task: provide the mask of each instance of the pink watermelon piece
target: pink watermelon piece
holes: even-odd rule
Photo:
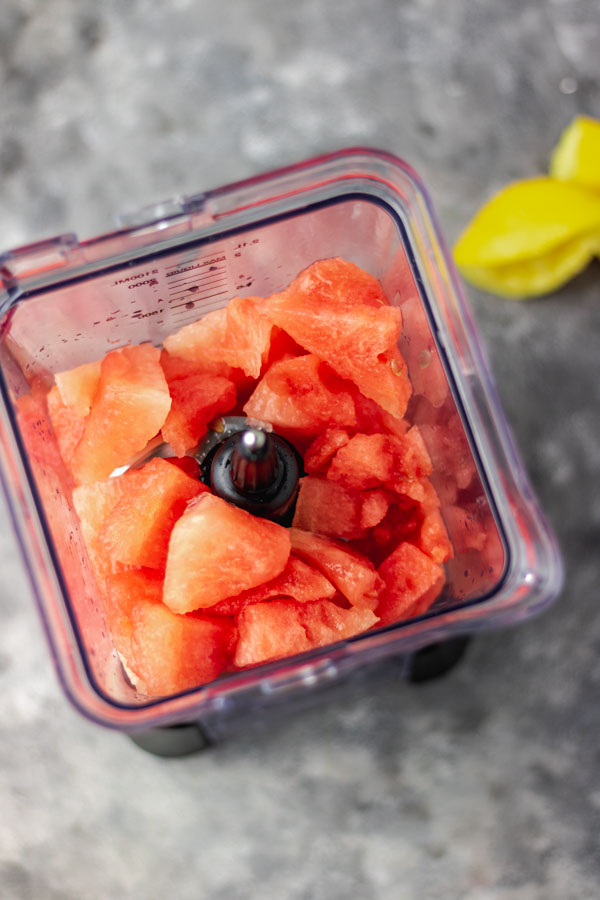
[[[293,527],[289,530],[294,553],[320,570],[347,600],[350,604],[359,608],[374,610],[382,583],[372,563],[364,556],[346,544]]]
[[[239,637],[235,658],[235,665],[241,667],[266,662],[270,660],[303,652],[355,636],[376,624],[378,620],[372,611],[365,609],[343,609],[327,600],[304,604],[299,604],[292,601],[275,601],[255,604],[244,608],[238,618]]]
[[[411,543],[402,542],[379,567],[378,571],[385,584],[376,611],[383,625],[390,624],[411,616],[416,606],[426,593],[444,577],[444,569]]]
[[[256,587],[278,576],[284,569],[289,557],[291,547],[289,530],[265,519],[257,518],[246,512],[209,493],[203,493],[190,502],[184,514],[177,521],[171,534],[166,567],[163,601],[173,612],[182,613],[210,607],[221,601]]]
[[[244,408],[247,416],[272,424],[275,429],[285,432],[291,431],[306,435],[317,434],[329,425],[342,427],[355,424],[354,400],[332,372],[313,354],[276,362],[262,378]]]
[[[198,364],[199,368],[209,372],[211,367],[223,365],[243,370],[247,376],[255,379],[259,377],[262,366],[268,357],[272,328],[272,324],[261,312],[261,298],[238,297],[229,301],[226,307],[209,313],[198,321],[184,327],[164,341],[164,347],[169,354]],[[213,370],[215,374],[227,374],[226,370]]]

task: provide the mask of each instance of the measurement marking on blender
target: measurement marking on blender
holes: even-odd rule
[[[173,279],[169,281],[169,287],[174,286],[195,280],[200,280],[213,277],[222,272],[226,271],[226,266],[219,266],[215,265],[210,267],[208,271],[204,272],[190,274],[178,279]]]
[[[212,297],[226,295],[230,292],[226,291],[222,291],[207,295],[196,299],[208,299]],[[188,301],[184,303],[173,304],[170,308],[175,309],[182,307],[187,307],[187,304],[194,301]]]
[[[218,255],[213,254],[212,256],[200,257],[195,263],[183,264],[165,274],[167,279],[179,276],[187,272],[202,268],[206,266],[215,265],[226,261],[226,254]]]
[[[226,275],[226,271],[225,267],[215,268],[215,270],[201,275],[196,274],[169,284],[169,290],[176,290],[181,288],[181,287],[191,283],[203,283]]]
[[[196,284],[192,284],[177,291],[171,293],[171,297],[176,298],[191,293],[193,294],[203,290],[210,289],[223,286],[227,284],[227,278],[223,276],[222,278],[206,282],[200,285]]]

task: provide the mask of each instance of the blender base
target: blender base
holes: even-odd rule
[[[210,749],[218,743],[201,723],[196,722],[146,730],[128,735],[138,747],[154,755],[165,758],[174,758],[187,756]],[[425,647],[418,651],[410,658],[406,672],[406,677],[409,683],[422,683],[444,676],[461,660],[471,639],[468,635],[455,638]]]
[[[460,636],[453,639],[430,645],[418,650],[411,658],[408,665],[407,680],[411,683],[421,683],[439,678],[448,673],[462,658],[471,639],[471,636]]]
[[[208,749],[213,745],[213,741],[199,723],[183,723],[183,724],[160,728],[129,734],[129,738],[140,748],[156,756],[167,758],[184,757]]]

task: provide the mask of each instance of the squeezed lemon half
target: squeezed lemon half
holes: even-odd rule
[[[578,116],[564,132],[553,154],[550,175],[512,183],[495,195],[479,210],[454,247],[455,261],[466,280],[483,289],[509,298],[524,298],[548,293],[559,287],[586,267],[595,255],[600,255],[600,122]]]

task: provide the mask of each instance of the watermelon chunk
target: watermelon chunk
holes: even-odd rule
[[[69,467],[72,462],[76,449],[84,433],[86,418],[75,408],[65,404],[56,385],[53,385],[47,396],[48,413],[63,461]]]
[[[398,436],[404,435],[408,429],[408,422],[403,418],[394,416],[382,409],[379,404],[365,396],[355,389],[353,394],[357,418],[357,430],[362,433],[369,434],[388,433]]]
[[[101,371],[101,361],[87,363],[70,370],[55,374],[55,381],[62,401],[65,406],[72,408],[73,412],[82,417],[87,416],[93,403],[99,386]]]
[[[247,605],[254,603],[267,601],[273,598],[290,598],[304,603],[333,597],[336,593],[336,589],[322,573],[291,554],[285,568],[280,575],[268,582],[258,587],[235,596],[221,601],[210,608],[210,614],[215,615],[236,615]]]
[[[449,539],[447,531],[439,509],[435,507],[426,507],[418,539],[418,547],[437,563],[442,563],[452,558],[454,554],[452,545]]]
[[[341,447],[345,446],[349,442],[350,438],[347,432],[341,429],[333,428],[327,429],[313,441],[307,449],[304,458],[304,469],[307,474],[313,474],[320,471],[325,468],[331,459]]]
[[[110,352],[102,361],[100,381],[95,401],[86,421],[84,433],[75,451],[72,466],[76,481],[84,483],[105,478],[116,468],[126,464],[159,432],[168,414],[171,404],[167,383],[159,362],[159,351],[148,343]]]
[[[297,343],[329,364],[343,378],[351,380],[364,395],[372,399],[393,416],[400,417],[404,414],[411,392],[406,367],[396,345],[402,329],[401,311],[389,306],[378,283],[366,273],[349,263],[336,259],[315,263],[299,275],[284,292],[274,295],[262,303],[262,308],[272,321],[287,332]],[[371,302],[375,294],[381,301]]]
[[[267,371],[244,407],[247,416],[271,423],[277,430],[297,432],[306,435],[316,434],[329,425],[344,426],[353,425],[356,421],[353,399],[340,383],[337,377],[313,355],[306,355],[276,363]]]
[[[99,537],[109,558],[131,566],[155,568],[164,568],[170,535],[176,521],[184,512],[187,502],[202,492],[208,491],[208,487],[163,459],[155,458],[135,472],[135,477],[123,480],[122,495],[104,522]]]
[[[231,299],[226,307],[209,313],[197,322],[185,326],[164,341],[164,347],[170,354],[198,364],[208,372],[208,367],[223,365],[240,369],[249,377],[258,378],[263,364],[268,355],[273,324],[261,314],[261,298],[238,298]]]
[[[402,542],[380,566],[378,571],[385,584],[385,588],[381,593],[376,612],[383,626],[411,616],[418,603],[428,591],[444,577],[443,568],[411,543]]]
[[[359,608],[374,610],[377,604],[378,593],[383,584],[371,562],[365,557],[348,546],[325,537],[304,531],[294,527],[289,530],[294,553],[318,568],[351,604]]]
[[[151,696],[168,696],[200,685],[213,680],[227,665],[231,659],[235,637],[235,629],[231,620],[197,615],[175,615],[160,602],[162,583],[159,577],[138,570],[118,573],[107,577],[107,618],[115,646],[124,659],[127,668],[135,677],[139,689]]]
[[[162,435],[165,442],[170,443],[177,455],[182,456],[189,450],[193,449],[206,433],[208,424],[215,416],[228,412],[236,405],[236,386],[229,380],[217,375],[196,374],[174,380],[169,385],[172,405],[162,429]]]
[[[343,609],[327,600],[306,604],[298,604],[291,601],[276,601],[254,604],[243,609],[238,618],[239,638],[234,662],[237,667],[247,666],[306,651],[338,641],[347,639],[370,628],[378,621],[374,613],[366,609]]]
[[[347,490],[343,485],[315,476],[308,476],[301,479],[293,522],[294,527],[340,538],[351,539],[361,537],[365,531],[360,523],[362,502],[360,495],[356,492]]]
[[[363,529],[371,528],[377,525],[383,520],[387,513],[392,500],[390,495],[386,490],[376,489],[376,490],[365,492],[362,496],[362,502],[360,518],[360,524]]]
[[[177,522],[172,532],[167,559],[163,601],[174,612],[183,613],[212,606],[218,602],[269,581],[282,572],[288,560],[291,546],[288,530],[268,520],[257,518],[209,493],[203,493],[192,501],[184,514]]]
[[[87,549],[89,558],[101,588],[102,588],[105,576],[114,569],[113,560],[108,556],[99,539],[100,532],[104,523],[123,495],[125,488],[126,480],[132,476],[128,473],[125,475],[78,486],[73,489],[72,499],[74,508],[80,520],[82,536]]]
[[[394,470],[395,460],[394,456],[395,446],[387,435],[379,434],[357,434],[351,438],[349,442],[339,450],[334,457],[327,473],[327,479],[342,483],[348,488],[356,490],[365,490],[377,487],[391,480]]]
[[[413,391],[417,394],[425,396],[435,409],[444,405],[449,392],[448,384],[421,300],[416,293],[404,300],[401,306],[402,315],[406,325],[405,331],[401,342],[402,351],[408,365]]]
[[[468,487],[476,472],[476,467],[459,415],[452,415],[446,424],[424,424],[419,426],[423,439],[427,446],[434,469],[438,473],[452,476],[458,488],[462,490]]]

